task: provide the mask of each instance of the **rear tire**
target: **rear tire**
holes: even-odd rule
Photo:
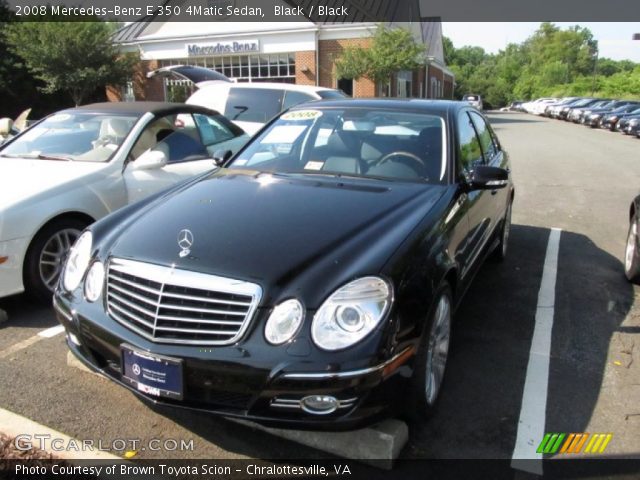
[[[46,225],[34,238],[26,254],[23,275],[23,280],[27,293],[37,300],[44,302],[50,302],[70,248],[88,224],[82,220],[71,218],[63,218]]]
[[[625,275],[629,281],[636,284],[640,284],[640,253],[638,250],[638,219],[635,213],[631,218],[627,238],[624,263]]]
[[[432,416],[435,411],[442,389],[448,356],[451,334],[452,306],[452,294],[448,283],[444,282],[437,292],[420,343],[419,349],[415,359],[415,366],[410,388],[409,396],[406,405],[406,414],[411,420],[423,421]]]

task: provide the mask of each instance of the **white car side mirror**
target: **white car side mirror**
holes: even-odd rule
[[[6,136],[10,134],[11,133],[11,129],[13,125],[13,121],[9,118],[4,118],[0,119],[0,136]]]
[[[166,155],[163,151],[159,150],[149,150],[140,155],[136,160],[132,162],[132,168],[135,170],[146,170],[159,169],[165,166],[168,160]]]

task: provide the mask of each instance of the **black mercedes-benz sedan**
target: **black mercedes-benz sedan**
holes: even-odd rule
[[[452,316],[479,267],[489,255],[501,260],[506,256],[514,194],[508,157],[485,116],[466,102],[411,100],[335,100],[302,104],[276,117],[233,157],[216,152],[221,168],[110,215],[86,229],[72,249],[53,300],[58,319],[65,326],[69,348],[85,364],[149,401],[293,428],[349,429],[402,410],[418,417],[432,413],[440,392],[448,358]]]

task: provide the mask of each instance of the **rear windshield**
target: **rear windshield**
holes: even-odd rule
[[[323,99],[339,99],[348,97],[344,94],[344,92],[337,90],[322,90],[317,92],[318,95]]]
[[[284,90],[260,88],[230,88],[225,108],[224,115],[231,120],[252,122],[265,123],[278,114],[282,109]]]

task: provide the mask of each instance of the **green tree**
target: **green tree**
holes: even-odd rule
[[[108,85],[121,85],[131,77],[134,65],[138,60],[138,56],[131,54],[121,55],[111,41],[113,25],[98,21],[75,21],[71,22],[17,22],[9,24],[5,27],[5,37],[11,52],[20,57],[29,71],[44,84],[41,88],[44,93],[67,92],[77,106],[86,98],[98,88]]]
[[[424,64],[425,58],[426,46],[416,42],[411,32],[401,28],[387,28],[383,25],[379,25],[374,34],[371,46],[367,48],[359,47],[346,47],[336,61],[336,73],[338,78],[357,79],[365,76],[379,85],[390,83],[393,74],[402,70],[413,70]]]
[[[500,106],[514,100],[523,100],[545,96],[584,96],[593,94],[601,97],[640,98],[640,87],[638,83],[638,65],[627,60],[619,61],[598,57],[598,44],[589,30],[578,26],[562,29],[551,23],[542,23],[535,33],[521,44],[511,44],[496,54],[488,54],[478,47],[466,46],[455,48],[448,39],[443,39],[446,47],[449,68],[456,74],[456,93],[458,97],[467,92],[477,93],[483,96],[489,105]]]

